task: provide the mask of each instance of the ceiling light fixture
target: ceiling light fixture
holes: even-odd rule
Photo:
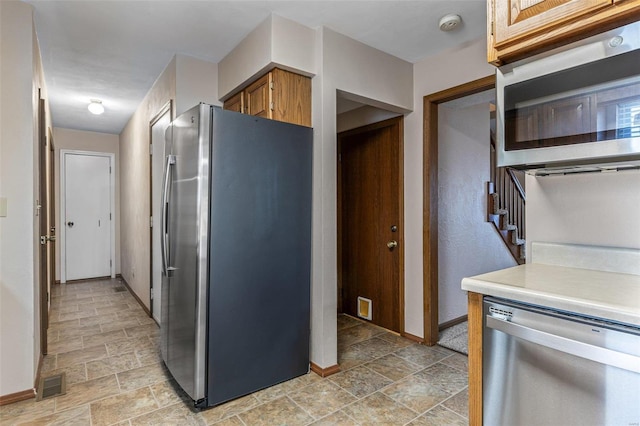
[[[456,14],[449,14],[442,17],[439,22],[439,26],[440,30],[445,31],[452,31],[460,25],[461,21],[461,17]]]
[[[91,99],[89,106],[88,104],[88,109],[92,114],[99,115],[103,113],[105,109],[103,105],[102,106],[102,101],[94,99]]]

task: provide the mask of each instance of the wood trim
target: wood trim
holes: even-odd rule
[[[109,280],[113,279],[109,276],[104,276],[100,277],[96,277],[86,278],[73,280],[69,280],[64,284],[71,284],[69,285],[77,284],[81,284],[87,282],[99,281],[104,280]],[[56,281],[57,284],[60,284],[60,280]]]
[[[38,89],[38,141],[39,183],[38,195],[40,208],[38,222],[38,231],[40,238],[49,237],[48,223],[49,207],[47,201],[48,196],[47,177],[47,158],[49,154],[49,150],[47,146],[46,121],[46,108],[45,101],[42,97],[41,89]],[[47,336],[47,331],[49,323],[49,305],[48,301],[49,283],[49,270],[48,241],[43,244],[40,242],[38,248],[39,282],[39,330],[40,354],[43,355],[47,354],[48,341]]]
[[[34,392],[37,397],[37,390],[39,386],[40,380],[42,376],[42,366],[44,362],[44,355],[40,354],[38,362],[38,366],[37,368],[34,386]]]
[[[401,334],[402,337],[407,338],[407,339],[420,344],[424,344],[424,339],[422,338],[409,333],[404,332],[404,333]]]
[[[10,394],[0,396],[0,406],[6,405],[30,399],[35,398],[36,394],[35,388],[26,390]]]
[[[316,364],[312,362],[310,362],[310,369],[315,373],[324,378],[337,373],[340,372],[340,368],[338,364],[325,368],[320,367]]]
[[[169,99],[151,119],[149,123],[149,133],[148,137],[150,154],[149,157],[149,216],[151,218],[153,214],[153,156],[151,155],[153,130],[153,126],[169,111],[169,121],[172,122],[174,117],[173,104],[173,99]],[[153,307],[153,264],[153,228],[150,226],[149,239],[149,251],[150,255],[149,272],[149,284],[150,288],[149,301],[149,306],[150,308],[148,312],[149,316],[152,317]],[[126,282],[123,277],[122,280]],[[126,286],[131,290],[128,285]]]
[[[129,291],[130,293],[149,317],[152,317],[150,310],[146,307],[142,301],[138,296],[132,289],[124,277],[120,277],[120,279],[125,286]]]
[[[602,33],[621,26],[638,21],[640,17],[640,2],[627,0],[614,2],[610,7],[593,11],[579,19],[572,19],[567,22],[559,22],[543,31],[528,35],[527,37],[498,49],[493,45],[493,38],[488,37],[488,62],[497,66],[508,62],[512,62],[598,34]]]
[[[495,88],[495,75],[485,77],[423,97],[423,300],[424,340],[425,344],[432,346],[436,344],[439,336],[438,325],[438,104]]]
[[[443,323],[438,326],[439,331],[446,329],[459,324],[463,323],[468,320],[468,315],[464,315],[459,317]]]
[[[405,227],[404,216],[405,216],[404,203],[404,116],[397,117],[398,135],[399,138],[398,145],[398,202],[399,219],[398,227],[400,231],[398,236],[399,250],[399,268],[398,272],[399,288],[399,317],[398,321],[400,335],[404,334],[405,330],[405,240]]]
[[[483,421],[483,414],[482,377],[483,373],[482,369],[483,333],[483,295],[478,293],[468,292],[468,315],[469,321],[468,340],[468,347],[469,351],[468,355],[469,393],[469,426],[481,426]]]

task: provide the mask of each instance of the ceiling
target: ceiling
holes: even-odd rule
[[[312,0],[288,1],[261,1],[175,0],[171,1],[57,0],[27,0],[34,8],[35,23],[40,47],[54,126],[67,128],[119,134],[154,82],[175,54],[179,53],[218,63],[248,34],[272,13],[313,28],[325,26],[375,48],[414,63],[441,50],[452,48],[485,35],[486,0],[469,0],[322,1]],[[438,27],[439,18],[452,12],[462,16],[462,26],[451,32],[441,32]],[[106,112],[99,116],[90,115],[86,107],[90,99],[102,99]]]

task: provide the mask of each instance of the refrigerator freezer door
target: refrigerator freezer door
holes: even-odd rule
[[[205,398],[205,385],[206,379],[205,360],[207,277],[208,207],[210,124],[210,106],[201,104],[178,117],[172,124],[172,135],[171,154],[174,159],[169,184],[167,210],[167,270],[171,271],[166,278],[167,288],[163,295],[166,300],[166,312],[167,322],[163,321],[163,341],[166,345],[165,363],[175,379],[186,393],[196,402]]]

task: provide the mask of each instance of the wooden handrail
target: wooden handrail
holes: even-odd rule
[[[497,167],[497,156],[494,135],[491,131],[491,178],[495,186],[495,191],[498,195],[498,208],[503,209],[508,211],[508,223],[517,226],[517,238],[521,239],[525,239],[525,204],[526,198],[524,189],[520,181],[516,176],[514,170],[507,167]]]
[[[510,176],[512,181],[516,187],[517,190],[524,201],[526,201],[526,197],[524,189],[520,181],[515,175],[515,173],[513,169],[509,168],[507,168],[507,172]]]

